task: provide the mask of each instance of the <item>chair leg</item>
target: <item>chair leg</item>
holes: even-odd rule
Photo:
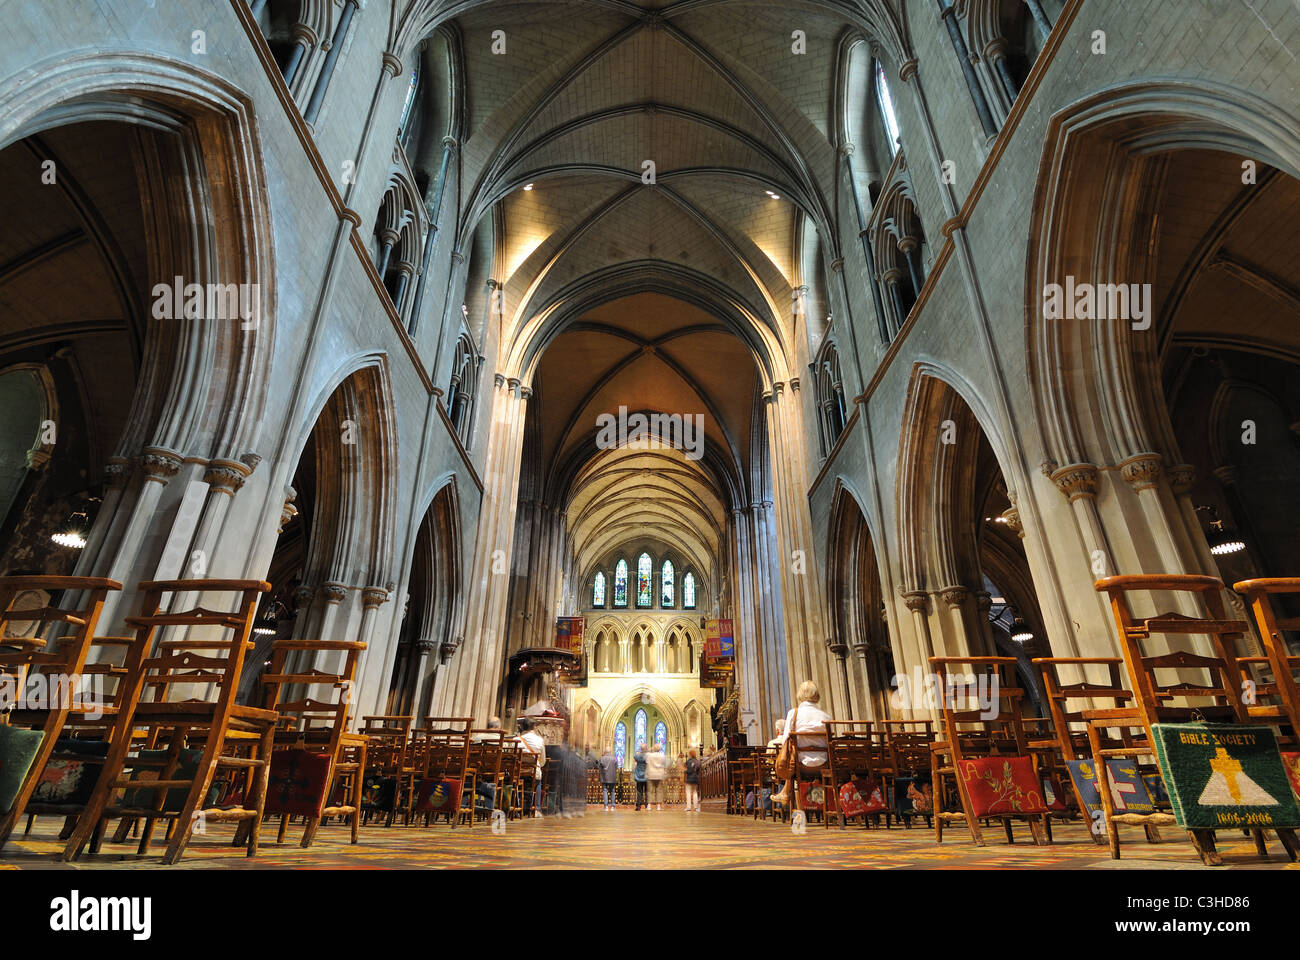
[[[1217,851],[1215,843],[1214,831],[1205,829],[1188,830],[1188,833],[1192,843],[1203,863],[1208,866],[1223,866],[1222,856]]]
[[[321,817],[307,817],[306,823],[300,846],[305,849],[310,847],[313,843],[321,821]]]
[[[1300,857],[1300,840],[1298,840],[1294,829],[1288,828],[1283,828],[1276,831],[1280,842],[1281,842],[1291,862],[1296,862],[1299,855]]]

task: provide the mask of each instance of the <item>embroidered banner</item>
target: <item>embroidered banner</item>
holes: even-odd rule
[[[1000,756],[962,760],[960,773],[972,806],[972,813],[977,817],[1040,814],[1048,811],[1043,799],[1041,781],[1037,776],[1032,758],[1025,756]]]
[[[1235,724],[1186,723],[1182,724],[1155,724],[1152,729],[1155,751],[1179,826],[1192,829],[1300,827],[1300,813],[1280,753],[1273,727]]]
[[[1155,806],[1149,793],[1145,777],[1139,774],[1135,761],[1121,758],[1114,758],[1107,761],[1108,778],[1115,813],[1129,813],[1148,814],[1155,811]],[[1072,781],[1084,805],[1086,814],[1093,820],[1102,807],[1097,787],[1095,766],[1091,760],[1069,760],[1067,764]]]

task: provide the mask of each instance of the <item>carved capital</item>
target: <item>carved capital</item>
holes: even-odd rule
[[[214,460],[209,465],[203,476],[203,480],[214,490],[224,493],[233,498],[236,492],[243,486],[248,474],[247,468],[241,463],[227,460]]]
[[[961,606],[970,592],[966,587],[958,585],[943,588],[936,593],[946,605],[951,608],[957,608]]]
[[[1216,479],[1226,486],[1231,486],[1235,485],[1237,473],[1237,466],[1230,464],[1225,464],[1215,468],[1212,472]]]
[[[831,261],[829,265],[833,273],[838,273],[842,270],[844,263],[844,257],[837,257]]]
[[[929,597],[923,590],[913,590],[911,591],[901,591],[900,595],[903,600],[906,607],[913,612],[927,613],[929,608]]]
[[[367,586],[362,591],[362,599],[363,607],[368,610],[372,610],[377,608],[388,600],[390,595],[390,591],[384,587],[378,586]]]
[[[1168,474],[1172,490],[1177,495],[1183,495],[1190,492],[1196,481],[1197,471],[1195,466],[1188,464],[1180,464],[1169,467]]]
[[[130,478],[131,470],[131,464],[129,460],[123,458],[115,457],[109,460],[104,469],[104,484],[111,489],[121,489],[125,488]]]
[[[1095,498],[1098,488],[1099,471],[1093,464],[1078,463],[1061,467],[1050,474],[1050,478],[1060,491],[1072,503],[1081,498]]]
[[[396,77],[400,75],[404,72],[401,60],[394,54],[386,50],[382,56],[382,72],[389,74],[390,77]]]
[[[992,596],[988,591],[980,590],[975,592],[977,608],[981,613],[986,615],[991,608],[992,604]]]
[[[905,83],[918,73],[918,62],[917,58],[913,57],[905,61],[900,65],[899,72],[900,79]]]
[[[325,595],[327,603],[332,605],[340,603],[345,599],[347,592],[345,585],[337,582],[328,582],[322,585],[321,589]]]
[[[1013,506],[1004,511],[1001,515],[1009,529],[1023,539],[1025,534],[1018,509]]]
[[[855,145],[850,142],[845,142],[840,145],[840,150],[841,154],[847,157],[851,157],[855,152]]]
[[[183,459],[177,454],[164,448],[152,447],[146,447],[140,459],[140,463],[146,474],[146,481],[153,481],[165,485],[179,470]]]
[[[316,588],[307,584],[303,584],[296,589],[293,596],[297,607],[301,608],[309,605],[315,597],[316,592]]]
[[[1154,488],[1161,477],[1161,464],[1162,460],[1161,455],[1147,452],[1138,454],[1123,461],[1118,465],[1123,479],[1133,487],[1135,491],[1140,491]]]

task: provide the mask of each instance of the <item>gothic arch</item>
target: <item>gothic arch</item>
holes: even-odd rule
[[[183,276],[188,283],[252,284],[257,316],[249,323],[209,320],[183,325],[181,342],[164,347],[162,329],[170,321],[149,319],[144,368],[118,455],[130,459],[146,445],[185,455],[233,461],[258,448],[267,393],[256,386],[269,378],[275,335],[275,298],[270,216],[257,127],[248,99],[228,82],[193,65],[147,54],[79,53],[0,80],[0,147],[55,127],[93,120],[126,122],[155,133],[153,161],[160,168],[147,178],[160,219],[148,225],[152,276]],[[206,216],[180,223],[162,216],[161,210],[190,209],[195,203],[206,204]]]
[[[630,707],[644,696],[648,696],[663,715],[668,728],[669,744],[681,743],[685,728],[683,712],[673,699],[663,694],[647,683],[640,683],[619,695],[602,714],[599,739],[601,743],[612,743],[615,727],[621,717]]]

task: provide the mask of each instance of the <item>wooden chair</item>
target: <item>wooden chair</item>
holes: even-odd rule
[[[307,814],[300,846],[310,848],[323,817],[350,817],[352,844],[358,841],[361,810],[362,783],[368,739],[367,735],[348,732],[353,687],[358,659],[367,646],[364,642],[288,639],[273,642],[271,668],[260,678],[265,692],[265,708],[281,716],[274,735],[275,750],[307,750],[328,756],[328,771],[323,780],[319,797],[320,815]],[[330,687],[329,699],[317,700],[309,695],[311,687]],[[289,813],[282,811],[276,843],[284,842]],[[335,672],[319,669],[320,661],[331,657],[339,662]],[[297,724],[284,725],[285,719],[297,719]],[[347,791],[339,798],[336,794],[341,786]],[[297,699],[287,699],[290,692]]]
[[[1277,722],[1289,728],[1287,738],[1292,745],[1300,744],[1300,686],[1296,679],[1296,671],[1300,669],[1300,657],[1290,654],[1283,632],[1300,630],[1300,617],[1277,617],[1271,599],[1276,596],[1300,596],[1300,578],[1262,578],[1237,582],[1232,589],[1243,595],[1249,603],[1263,643],[1265,654],[1263,658],[1238,658],[1239,665],[1266,669],[1272,677],[1255,677],[1254,698],[1267,697],[1277,702],[1270,704],[1246,704],[1247,713],[1252,719]]]
[[[271,589],[264,581],[214,580],[176,580],[141,582],[141,614],[125,621],[136,630],[139,651],[154,651],[137,666],[128,666],[128,689],[123,692],[107,758],[90,800],[63,852],[65,862],[77,859],[88,844],[97,853],[105,819],[127,817],[144,819],[138,853],[146,853],[157,819],[168,820],[172,828],[163,863],[179,862],[197,822],[252,821],[244,837],[248,856],[256,855],[277,715],[273,710],[237,705],[235,699],[246,653],[253,648],[250,636],[259,595]],[[218,767],[242,771],[247,782],[238,808],[209,807],[204,803]],[[163,595],[232,593],[239,597],[233,612],[199,607],[177,612],[163,612]],[[165,757],[130,755],[136,725],[148,730],[149,742],[165,746]],[[191,743],[203,744],[193,775],[183,776],[183,752]],[[180,699],[181,692],[197,687],[215,687],[216,699]],[[164,639],[154,644],[154,632],[162,626],[190,628],[177,639]],[[156,772],[156,779],[123,779],[127,768]],[[178,810],[163,809],[173,790],[184,791]],[[153,795],[151,803],[139,799],[141,794]],[[122,790],[127,792],[122,801],[113,801]],[[152,699],[142,699],[147,689]]]
[[[363,778],[375,778],[392,781],[393,793],[388,810],[377,810],[372,806],[363,810],[365,823],[377,812],[385,813],[385,827],[391,826],[399,810],[405,808],[404,798],[409,795],[402,790],[414,780],[414,768],[408,763],[413,717],[408,715],[364,715],[358,733],[367,738],[367,764]]]
[[[502,743],[501,778],[504,799],[498,796],[497,805],[505,811],[508,819],[518,819],[522,816],[523,804],[523,788],[522,779],[525,756],[531,757],[518,740],[508,739]]]
[[[469,763],[473,718],[450,718],[430,717],[425,720],[426,726],[419,731],[424,754],[417,758],[419,774],[413,791],[412,814],[417,817],[423,812],[426,825],[437,821],[438,816],[445,815],[453,829],[457,824],[467,789],[472,793],[476,785],[476,771]],[[461,783],[460,796],[455,806],[442,811],[428,808],[421,802],[425,797],[424,788],[427,784],[444,781]]]
[[[742,814],[746,813],[745,800],[747,789],[755,781],[754,760],[754,748],[729,748],[727,760],[728,776],[728,791],[727,814]]]
[[[1051,718],[1055,745],[1063,761],[1093,760],[1093,752],[1088,729],[1091,723],[1085,716],[1086,710],[1105,709],[1123,709],[1133,701],[1133,694],[1125,685],[1122,658],[1082,657],[1078,658],[1036,658],[1032,662],[1039,669],[1043,684],[1044,699]],[[1096,735],[1103,748],[1131,747],[1143,739],[1126,726],[1118,728],[1118,737],[1108,737],[1105,726],[1096,726]],[[1081,814],[1088,820],[1084,799],[1067,768],[1064,772]],[[1143,827],[1150,842],[1160,842],[1158,823],[1149,820]],[[1100,683],[1087,680],[1087,667],[1105,668],[1106,680]],[[1082,679],[1073,683],[1063,682],[1061,668],[1073,668]],[[1098,845],[1107,843],[1102,833],[1094,831],[1089,821],[1089,834]],[[1159,773],[1152,764],[1137,764],[1141,774]],[[1071,701],[1084,701],[1088,706],[1071,707]],[[1031,740],[1031,747],[1043,746],[1043,742]],[[1110,701],[1108,706],[1097,701]]]
[[[933,823],[933,813],[916,814],[906,813],[898,809],[895,800],[895,779],[908,777],[930,776],[931,746],[935,739],[934,723],[928,720],[885,720],[873,722],[873,734],[881,739],[889,784],[886,799],[890,806],[890,816],[901,821],[906,829],[910,829],[913,816],[922,816],[928,829]]]
[[[1171,815],[1115,814],[1105,760],[1111,757],[1133,757],[1151,754],[1154,724],[1212,720],[1242,723],[1252,722],[1240,697],[1242,680],[1235,642],[1249,630],[1245,621],[1226,618],[1221,595],[1223,584],[1215,577],[1190,575],[1126,575],[1097,580],[1095,589],[1108,595],[1135,700],[1132,707],[1085,711],[1112,858],[1120,858],[1119,823],[1174,822]],[[1192,617],[1174,612],[1136,618],[1128,600],[1131,592],[1167,592],[1191,594],[1210,616]],[[1204,656],[1180,650],[1149,656],[1144,648],[1154,635],[1208,636],[1215,655]],[[1100,740],[1099,729],[1126,725],[1144,729],[1146,744],[1107,748]],[[1203,863],[1221,866],[1213,829],[1191,829],[1188,834]],[[1290,859],[1296,860],[1300,847],[1292,829],[1276,831]],[[1257,850],[1267,856],[1262,831],[1254,831]],[[1208,682],[1197,684],[1185,678],[1188,672],[1199,672]],[[1157,673],[1176,670],[1179,675],[1165,683]],[[1170,705],[1175,700],[1183,700],[1186,705]],[[1211,701],[1198,706],[1190,701]]]
[[[934,822],[936,842],[942,842],[945,822],[964,820],[976,845],[985,845],[979,820],[1002,820],[1009,844],[1014,842],[1012,821],[1018,819],[1027,821],[1035,845],[1050,843],[1046,813],[977,813],[962,775],[963,765],[972,760],[993,757],[1030,758],[1034,782],[1041,792],[1038,757],[1031,749],[1021,721],[1020,703],[1026,692],[1007,680],[1017,663],[1014,657],[930,657],[929,661],[941,692],[942,732],[931,746],[931,777],[934,799]],[[979,708],[957,710],[957,702],[968,699],[983,678],[989,685],[988,692],[996,694],[986,713]],[[961,811],[947,810],[947,777],[953,780]],[[957,679],[954,668],[971,667],[977,672],[968,680]]]
[[[477,797],[479,784],[492,786],[493,810],[500,803],[504,787],[504,776],[502,767],[506,744],[504,731],[499,728],[471,730],[469,766],[474,772],[475,782],[471,791],[469,813],[472,820],[477,810]],[[485,815],[490,818],[492,810],[488,810]],[[462,804],[462,817],[466,811]]]
[[[883,737],[874,732],[870,721],[827,721],[828,761],[827,765],[828,791],[833,795],[832,803],[828,803],[824,820],[828,828],[831,818],[837,818],[842,830],[846,825],[849,816],[861,816],[863,828],[868,828],[871,818],[879,819],[879,814],[865,814],[846,815],[842,808],[839,792],[843,785],[859,779],[874,779],[880,784],[883,797],[889,786],[886,780],[889,764],[887,760],[887,746]]]
[[[97,700],[88,701],[85,693],[76,690],[84,676],[98,674],[120,678],[122,669],[86,664],[105,597],[109,591],[122,589],[117,581],[101,578],[31,576],[0,578],[0,693],[9,690],[17,695],[13,704],[0,703],[0,710],[9,710],[5,723],[42,734],[34,756],[8,810],[0,812],[0,849],[24,814],[50,759],[86,760],[82,755],[56,752],[56,745],[67,723],[84,724],[99,716],[111,717],[114,705]],[[12,608],[17,596],[30,590],[61,595],[57,605],[52,601],[39,607]],[[4,637],[5,629],[11,623],[37,624],[32,636]],[[22,698],[30,682],[38,681],[44,691],[41,700],[28,703]]]

